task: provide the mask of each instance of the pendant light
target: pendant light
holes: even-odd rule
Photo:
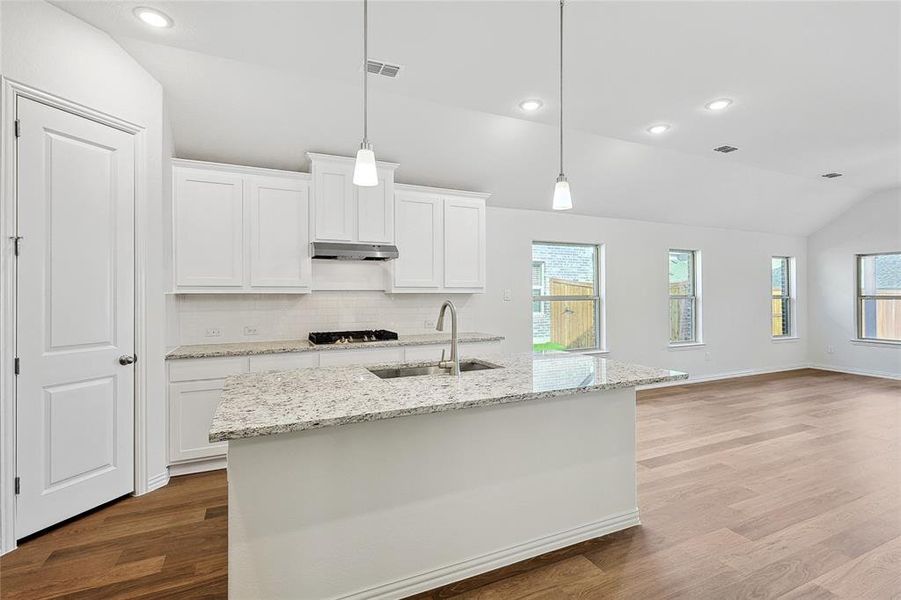
[[[352,180],[354,185],[365,187],[378,186],[378,179],[375,156],[368,138],[368,0],[363,0],[363,16],[364,22],[363,35],[363,137],[360,148],[357,152]]]
[[[560,0],[559,6],[560,10],[560,91],[559,99],[560,105],[560,148],[559,152],[560,164],[560,171],[555,183],[552,207],[554,210],[568,210],[572,208],[572,199],[569,184],[565,175],[563,167],[564,163],[563,154],[564,137],[563,124],[563,38],[564,0]]]

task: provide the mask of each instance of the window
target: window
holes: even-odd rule
[[[700,342],[699,309],[699,301],[698,252],[689,250],[669,250],[670,343],[676,345],[680,344],[695,343]]]
[[[858,335],[860,339],[901,342],[901,253],[857,255]]]
[[[772,294],[771,303],[771,336],[776,337],[792,337],[794,333],[794,310],[795,306],[794,289],[794,259],[790,257],[771,257],[771,290]]]
[[[596,349],[602,347],[602,298],[600,248],[595,245],[534,242],[532,246],[532,274],[533,306],[532,313],[533,347],[535,351]]]

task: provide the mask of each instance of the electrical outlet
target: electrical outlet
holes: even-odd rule
[[[222,333],[220,328],[208,328],[206,331],[206,337],[220,337]]]
[[[705,361],[710,361],[711,359],[711,353],[706,351],[704,355]]]
[[[433,320],[426,319],[424,322],[424,328],[427,329],[434,329],[436,326],[436,322]]]
[[[833,354],[834,352],[834,346],[832,345],[828,345],[827,344],[826,349],[827,354]]]
[[[504,289],[503,298],[504,302],[510,302],[512,299],[512,290],[510,289]]]
[[[244,335],[247,336],[254,336],[258,335],[258,330],[256,327],[250,326],[245,326],[244,329]]]

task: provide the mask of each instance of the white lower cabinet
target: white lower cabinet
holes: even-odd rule
[[[240,373],[272,371],[317,367],[365,365],[440,360],[443,348],[449,357],[449,344],[364,348],[314,351],[235,357],[180,359],[168,361],[169,429],[169,459],[172,473],[176,474],[222,468],[228,447],[227,442],[212,443],[208,442],[208,433],[227,378]],[[501,346],[499,342],[460,343],[459,349],[461,357],[478,357],[489,358],[500,351]]]
[[[227,451],[227,442],[213,443],[208,442],[208,433],[212,419],[221,397],[225,379],[212,379],[208,380],[170,383],[170,461],[175,462],[210,458],[224,455]]]

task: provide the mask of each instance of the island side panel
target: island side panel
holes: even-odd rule
[[[622,389],[510,404],[437,413],[232,441],[229,450],[229,590],[231,599],[268,598],[321,599],[330,598],[397,598],[480,573],[561,547],[638,524],[635,466],[635,389]]]

